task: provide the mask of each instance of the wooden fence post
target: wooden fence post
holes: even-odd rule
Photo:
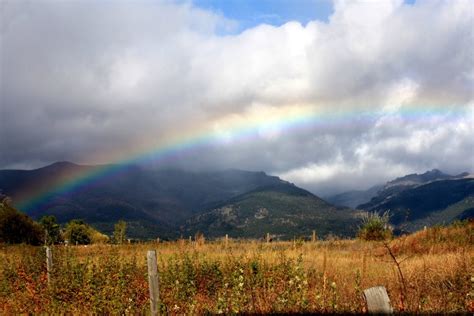
[[[149,286],[150,298],[150,305],[151,315],[154,316],[158,315],[159,311],[158,312],[159,300],[159,285],[158,278],[157,265],[156,250],[151,250],[147,252],[148,275]]]
[[[227,249],[228,245],[228,234],[226,234],[225,237],[225,246]]]
[[[266,242],[269,243],[270,241],[270,235],[268,232],[266,235]]]
[[[312,239],[311,239],[313,243],[316,242],[317,237],[316,236],[316,232],[314,229],[312,232]]]
[[[372,314],[392,314],[393,310],[390,304],[390,300],[387,293],[385,287],[381,286],[377,286],[364,290],[364,295],[367,305],[368,312]]]
[[[47,277],[48,287],[51,283],[51,274],[53,266],[52,257],[52,253],[50,247],[46,247],[46,261],[47,273]]]

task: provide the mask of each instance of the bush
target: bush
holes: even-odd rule
[[[363,240],[384,240],[388,239],[392,237],[392,232],[391,228],[389,224],[389,212],[385,212],[381,215],[375,212],[371,213],[367,212],[362,214],[362,224],[359,228],[358,237]]]
[[[65,239],[69,241],[72,244],[91,244],[91,236],[90,232],[89,227],[83,220],[79,220],[75,219],[70,221],[66,226],[65,231]]]
[[[101,233],[93,228],[82,220],[78,219],[72,219],[66,226],[64,236],[71,244],[80,244],[82,245],[94,243],[106,243],[109,241],[109,237]]]
[[[108,236],[96,230],[91,227],[89,227],[90,231],[90,235],[91,243],[94,244],[104,244],[109,242],[110,240]]]
[[[25,243],[35,245],[41,244],[43,239],[43,231],[40,225],[32,220],[29,216],[18,211],[10,205],[10,200],[3,196],[0,201],[0,242],[12,244]]]

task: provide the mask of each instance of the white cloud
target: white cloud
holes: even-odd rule
[[[35,166],[59,160],[70,160],[89,163],[106,162],[127,152],[146,150],[175,133],[212,131],[221,133],[220,141],[211,148],[196,150],[191,160],[185,155],[178,163],[185,166],[222,167],[261,169],[279,174],[316,191],[331,183],[340,188],[364,187],[405,173],[436,167],[454,172],[473,168],[473,80],[474,66],[472,55],[474,45],[472,4],[469,0],[446,1],[418,1],[413,5],[406,5],[401,1],[335,1],[335,11],[328,23],[313,21],[304,26],[294,21],[278,27],[263,24],[235,35],[218,35],[235,27],[235,23],[216,13],[199,9],[187,3],[136,1],[93,2],[19,1],[4,2],[0,9],[3,23],[0,30],[1,86],[0,167],[31,165]],[[264,119],[278,117],[291,109],[299,109],[302,104],[322,113],[333,113],[302,127],[287,130],[279,125],[263,124]],[[262,122],[255,135],[242,142],[229,128],[247,122]]]

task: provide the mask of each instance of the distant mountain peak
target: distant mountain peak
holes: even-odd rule
[[[69,168],[78,167],[79,165],[72,162],[66,161],[59,161],[43,167],[38,169],[64,169]]]
[[[433,169],[420,174],[415,173],[406,175],[395,179],[386,183],[385,188],[388,188],[396,186],[409,186],[418,185],[426,183],[433,181],[450,179],[455,177],[448,174],[444,173],[438,169]]]

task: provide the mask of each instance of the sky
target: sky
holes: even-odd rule
[[[419,173],[436,168],[451,174],[474,171],[474,3],[468,0],[428,1],[260,0],[196,1],[108,0],[1,0],[0,6],[0,169],[30,169],[65,160],[83,164],[116,163],[147,155],[147,164],[156,167],[174,167],[201,170],[234,168],[265,171],[322,195],[354,189],[363,189],[409,173]],[[166,152],[170,147],[174,152],[165,159],[154,158],[153,152]]]
[[[224,31],[223,34],[227,33],[236,34],[250,28],[256,27],[261,24],[268,24],[276,26],[280,26],[290,21],[297,21],[304,25],[314,20],[328,22],[329,18],[333,11],[333,3],[329,0],[259,0],[228,0],[224,1],[220,0],[196,0],[191,2],[198,7],[208,10],[210,10],[237,22],[235,28],[231,30]]]

